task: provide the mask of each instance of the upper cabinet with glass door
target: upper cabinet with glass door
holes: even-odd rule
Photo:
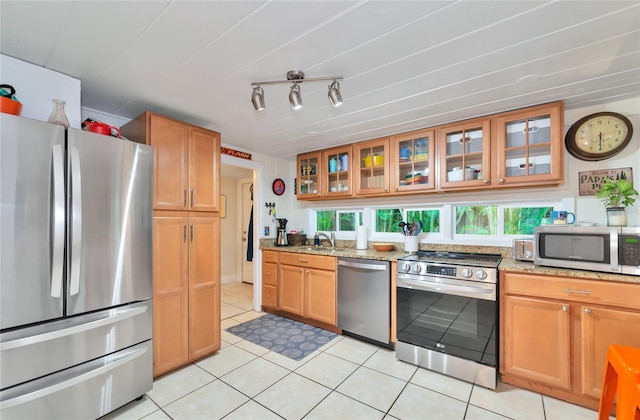
[[[391,191],[396,193],[432,190],[435,188],[435,130],[427,129],[398,135],[391,138],[391,157],[392,161],[391,174]]]
[[[321,195],[321,152],[312,152],[309,153],[298,155],[297,160],[297,191],[298,199],[308,199],[319,198]]]
[[[352,160],[352,146],[346,146],[328,149],[322,152],[322,157],[323,167],[321,172],[322,180],[322,193],[323,197],[347,197],[353,195],[352,178],[351,174]]]
[[[498,184],[511,186],[521,184],[531,185],[540,184],[560,184],[564,181],[563,160],[563,102],[556,102],[523,110],[500,114],[496,119],[498,168],[497,179]]]
[[[490,133],[490,118],[480,118],[459,123],[438,127],[438,143],[437,148],[439,156],[439,189],[466,188],[491,184],[490,164],[491,160]]]
[[[365,196],[370,195],[385,194],[389,193],[389,163],[390,159],[389,148],[389,138],[373,140],[357,143],[353,145],[354,160],[354,177],[355,185],[354,189],[356,194]]]

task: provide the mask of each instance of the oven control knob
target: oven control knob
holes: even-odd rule
[[[421,272],[422,267],[418,264],[416,264],[413,269],[414,273],[416,273],[416,274]]]
[[[468,269],[469,268],[464,268],[461,273],[462,276],[466,278],[468,278],[472,277],[473,273],[472,270]]]
[[[483,270],[479,270],[476,272],[476,276],[477,278],[482,280],[487,278],[487,273]]]
[[[401,266],[401,270],[405,272],[409,272],[411,267],[409,263],[404,263],[402,267]]]

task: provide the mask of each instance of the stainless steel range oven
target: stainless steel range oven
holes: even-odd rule
[[[492,389],[496,389],[498,369],[498,306],[497,291],[498,265],[501,260],[501,255],[426,251],[421,251],[417,254],[398,259],[397,270],[397,333],[396,354],[398,359]]]

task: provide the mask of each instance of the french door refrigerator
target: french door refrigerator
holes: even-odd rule
[[[97,418],[143,395],[152,388],[152,151],[150,146],[5,114],[0,116],[0,418],[56,419]]]

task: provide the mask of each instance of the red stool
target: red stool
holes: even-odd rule
[[[614,397],[617,394],[616,420],[640,420],[640,349],[633,348],[619,345],[610,345],[608,348],[607,360],[605,368],[605,372],[600,400],[598,420],[604,420],[608,419],[612,408]]]

